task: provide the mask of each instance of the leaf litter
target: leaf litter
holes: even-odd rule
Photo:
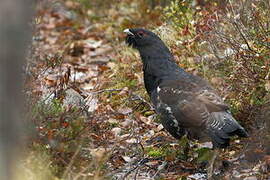
[[[106,165],[104,177],[111,177],[115,179],[156,179],[160,178],[169,179],[176,179],[183,177],[196,180],[207,179],[205,168],[199,164],[194,163],[196,154],[188,149],[188,157],[181,157],[185,154],[178,151],[187,147],[170,136],[163,130],[162,125],[156,121],[156,115],[148,116],[125,104],[135,99],[145,106],[152,108],[148,102],[138,94],[130,94],[130,87],[116,88],[112,87],[108,89],[106,84],[110,83],[110,78],[117,74],[118,63],[113,60],[123,61],[115,49],[115,44],[104,39],[105,35],[103,31],[98,31],[88,22],[83,22],[76,28],[78,18],[71,10],[75,2],[71,1],[59,2],[56,7],[38,8],[36,17],[39,21],[35,25],[35,32],[32,45],[34,50],[29,62],[31,69],[37,77],[33,77],[28,80],[31,85],[31,91],[39,96],[46,104],[50,104],[54,99],[59,98],[59,92],[65,92],[62,104],[66,107],[71,106],[80,107],[90,112],[85,129],[92,129],[83,135],[92,141],[87,146],[82,148],[84,156],[92,155],[90,159]],[[242,147],[236,140],[231,148],[222,154],[222,158],[231,160],[229,170],[221,173],[223,177],[248,178],[256,179],[258,171],[269,172],[269,158],[264,151],[259,151],[253,146],[245,149],[245,154],[237,154]],[[130,99],[123,99],[123,104],[116,107],[110,103],[110,98],[116,94],[122,97],[130,96]],[[104,173],[96,166],[96,171],[86,173],[82,170],[79,175],[91,177]],[[260,160],[251,160],[244,162],[245,166],[240,167],[247,156],[262,153]],[[129,74],[135,78],[142,89],[143,82],[141,73]],[[223,160],[217,173],[226,169]],[[209,144],[202,146],[194,144],[199,148],[210,148]],[[58,143],[52,136],[50,142]],[[253,139],[255,145],[259,140]],[[47,129],[42,128],[42,133]],[[127,57],[124,61],[129,61]]]

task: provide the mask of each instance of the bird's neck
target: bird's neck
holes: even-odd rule
[[[167,79],[172,76],[172,72],[170,67],[175,63],[171,61],[169,62],[167,62],[168,60],[161,58],[165,61],[162,61],[158,58],[151,58],[147,60],[143,60],[143,65],[144,79],[145,87],[149,95],[151,92],[155,90],[164,79]]]
[[[173,59],[173,57],[170,51],[166,46],[162,44],[158,45],[159,44],[154,44],[151,46],[145,46],[138,48],[140,54],[143,61],[146,61],[151,58],[151,59],[162,58]]]
[[[144,78],[145,87],[149,95],[150,94],[155,90],[163,80],[168,79],[176,79],[181,76],[177,76],[183,71],[184,73],[184,70],[182,69],[176,64],[172,55],[168,49],[164,51],[164,49],[154,49],[160,51],[153,51],[153,49],[150,49],[152,50],[140,52],[141,58],[143,62],[143,66]]]
[[[153,46],[145,46],[141,48],[138,48],[143,64],[144,79],[145,87],[149,95],[150,94],[155,90],[163,80],[174,79],[174,80],[178,78],[183,77],[185,76],[186,72],[175,63],[173,56],[170,51],[165,44],[161,43],[156,43],[158,44],[153,44]]]

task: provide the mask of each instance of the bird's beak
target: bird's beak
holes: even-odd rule
[[[122,31],[128,35],[132,35],[133,36],[135,35],[129,30],[131,29],[124,29],[126,30]]]

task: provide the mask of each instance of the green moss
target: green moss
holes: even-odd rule
[[[187,160],[189,157],[189,145],[186,140],[186,138],[185,137],[183,141],[178,144],[181,146],[175,146],[177,147],[172,146],[169,144],[164,144],[160,147],[150,147],[146,148],[146,154],[152,157],[163,157],[169,159],[174,159]],[[184,143],[182,142],[185,141]]]
[[[164,157],[165,155],[165,153],[163,149],[151,147],[150,147],[146,148],[146,150],[147,155],[149,155],[151,157]]]

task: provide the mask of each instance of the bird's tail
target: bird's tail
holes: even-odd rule
[[[225,111],[221,112],[212,112],[209,120],[207,125],[208,133],[212,140],[213,146],[219,148],[224,148],[228,146],[230,141],[230,136],[238,135],[240,137],[248,137],[248,133],[245,130],[232,116],[230,112],[226,112]]]

